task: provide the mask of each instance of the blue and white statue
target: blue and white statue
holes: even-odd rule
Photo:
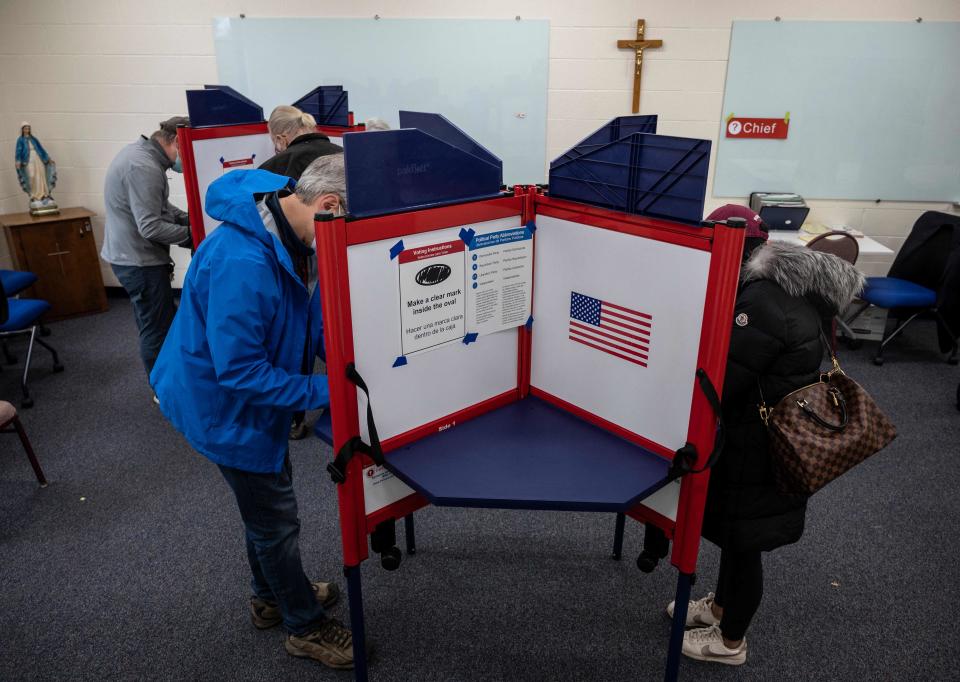
[[[56,166],[37,138],[32,136],[30,123],[22,122],[21,133],[16,143],[16,172],[22,189],[28,194],[31,215],[51,214],[60,212],[53,200],[51,194],[57,180]]]

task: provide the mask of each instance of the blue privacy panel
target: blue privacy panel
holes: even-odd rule
[[[349,126],[349,114],[348,92],[338,85],[319,86],[291,104],[307,113],[312,114],[319,125]]]
[[[551,162],[551,169],[565,161],[577,158],[590,151],[635,132],[656,134],[657,130],[658,115],[619,116],[600,128],[559,157]]]
[[[581,155],[572,154],[573,158],[551,164],[549,187],[550,195],[624,212],[696,224],[702,219],[711,143],[705,140],[638,133],[634,133]]]
[[[227,85],[205,85],[203,90],[187,90],[186,95],[188,112],[191,128],[250,123],[257,123],[264,120],[262,107]]]
[[[420,130],[414,129],[395,130],[344,134],[343,139],[346,167],[346,181],[349,213],[356,218],[447,203],[489,197],[500,193],[501,165],[476,156]]]
[[[400,128],[414,128],[427,133],[469,154],[501,167],[501,160],[464,132],[444,116],[432,113],[404,111],[399,111]]]
[[[376,116],[399,128],[398,110],[440,112],[504,161],[504,180],[509,184],[544,181],[549,24],[546,20],[364,19],[293,18],[289,19],[219,18],[213,21],[220,80],[260,102],[268,113],[278,104],[288,104],[320,83],[341,84],[349,93],[350,106],[357,122]]]
[[[781,118],[790,112],[789,136],[784,140],[727,139],[721,128],[713,190],[715,195],[745,197],[752,191],[794,191],[808,198],[823,198],[945,201],[960,198],[960,23],[872,22],[765,22],[734,21],[722,116]]]

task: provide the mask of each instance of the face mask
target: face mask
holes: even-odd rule
[[[178,154],[178,156],[173,165],[172,170],[177,173],[183,173],[183,169],[181,159]]]

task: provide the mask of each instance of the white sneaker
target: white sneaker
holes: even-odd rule
[[[745,638],[737,648],[733,649],[729,648],[725,645],[718,624],[709,627],[689,630],[685,632],[682,647],[682,653],[686,656],[697,660],[720,663],[728,665],[743,665],[746,661],[747,646]]]
[[[713,615],[712,608],[714,597],[714,593],[710,592],[707,596],[696,601],[692,600],[689,603],[685,623],[686,627],[702,627],[718,625],[720,621]],[[672,619],[674,615],[675,602],[671,600],[666,609],[668,616]]]

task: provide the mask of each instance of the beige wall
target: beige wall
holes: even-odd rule
[[[217,16],[266,16],[511,17],[546,18],[551,21],[547,156],[552,159],[603,122],[628,112],[632,79],[630,55],[615,48],[616,39],[632,37],[638,16],[647,19],[648,37],[664,39],[664,48],[646,53],[642,113],[659,113],[662,133],[717,139],[732,19],[764,19],[779,15],[786,19],[910,20],[922,15],[925,21],[960,20],[960,3],[956,0],[789,0],[675,0],[637,1],[487,0],[483,3],[430,0],[336,2],[329,0],[171,0],[161,3],[108,0],[8,0],[0,3],[0,151],[9,160],[0,167],[0,212],[22,211],[27,206],[12,169],[13,143],[20,121],[26,118],[58,164],[60,178],[55,197],[62,206],[83,205],[103,215],[102,184],[106,166],[120,148],[170,115],[185,113],[184,89],[218,81],[210,20]],[[896,249],[919,213],[927,209],[952,210],[948,204],[812,201],[814,220],[849,223]],[[869,274],[884,274],[890,259],[862,259]],[[183,185],[173,178],[172,200],[184,207]],[[708,209],[725,201],[709,198]],[[94,222],[100,239],[102,218]],[[116,282],[107,268],[104,279]],[[0,261],[8,257],[2,245]]]

